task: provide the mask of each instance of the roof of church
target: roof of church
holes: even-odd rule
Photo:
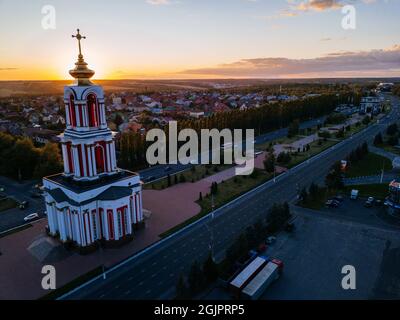
[[[94,201],[109,201],[116,200],[132,195],[132,187],[136,187],[134,186],[125,187],[121,186],[111,186],[105,190],[95,197],[84,201],[79,203],[70,198],[59,188],[54,189],[50,190],[46,190],[51,197],[58,203],[67,202],[71,205],[77,206],[81,206],[90,203]]]

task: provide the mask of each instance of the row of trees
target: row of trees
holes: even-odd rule
[[[255,248],[269,235],[280,230],[285,224],[291,216],[289,205],[286,203],[281,204],[274,204],[267,212],[266,216],[262,218],[252,225],[247,228],[234,242],[226,251],[226,260],[218,266],[214,261],[210,252],[207,259],[202,265],[196,260],[192,265],[187,278],[182,275],[180,276],[176,286],[176,294],[177,299],[189,299],[203,290],[211,283],[215,281],[219,276],[223,276],[224,268],[227,269],[230,275],[236,262],[244,258],[248,258],[248,251]]]
[[[48,143],[39,148],[35,147],[31,139],[21,137],[17,137],[4,133],[0,133],[0,175],[8,176],[20,180],[24,179],[39,178],[62,171],[62,161],[58,145],[53,143]]]
[[[328,114],[334,110],[338,103],[345,101],[348,97],[345,95],[338,96],[335,94],[326,94],[319,96],[297,101],[283,102],[275,104],[267,104],[258,108],[247,110],[239,110],[237,109],[226,112],[216,113],[209,117],[198,119],[185,119],[178,121],[178,131],[185,129],[194,129],[199,135],[201,129],[216,129],[221,130],[226,128],[231,129],[255,129],[255,134],[257,135],[272,131],[280,128],[290,126],[290,134],[297,134],[299,126],[299,121],[302,121]],[[138,133],[131,132],[121,133],[117,146],[119,153],[119,167],[130,169],[137,169],[146,166],[146,151],[149,144],[145,140],[145,136]],[[163,128],[168,142],[168,125]],[[151,124],[148,129],[152,129]]]

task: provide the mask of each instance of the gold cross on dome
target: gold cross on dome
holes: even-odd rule
[[[77,39],[78,40],[79,52],[79,56],[82,56],[81,49],[81,39],[86,39],[86,37],[81,35],[80,33],[80,29],[77,29],[77,33],[76,35],[72,35],[72,37]]]

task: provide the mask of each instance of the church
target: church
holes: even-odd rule
[[[77,34],[72,36],[78,40],[79,53],[75,68],[68,72],[76,80],[72,85],[64,86],[64,98],[66,117],[66,130],[59,136],[61,145],[64,168],[64,172],[43,178],[43,182],[48,222],[48,234],[59,238],[63,243],[70,242],[81,248],[96,246],[99,241],[109,243],[120,242],[131,239],[134,231],[143,224],[142,191],[140,176],[136,173],[118,168],[115,148],[114,133],[107,127],[104,93],[102,87],[94,84],[90,80],[95,72],[89,69],[87,64],[84,60],[81,49],[81,40],[86,38],[80,34],[78,28]]]

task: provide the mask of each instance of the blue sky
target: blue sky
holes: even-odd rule
[[[73,65],[77,53],[76,42],[70,37],[78,26],[87,37],[82,43],[85,57],[91,68],[96,70],[98,78],[134,78],[259,77],[330,76],[400,75],[395,61],[400,55],[399,17],[400,0],[308,0],[146,0],[83,1],[73,0],[50,0],[42,1],[0,0],[0,67],[0,79],[55,79],[68,78],[68,71]],[[352,4],[356,10],[356,30],[344,30],[341,26],[342,14],[341,5]],[[44,5],[53,5],[56,11],[56,30],[44,30],[41,25],[42,15],[41,10]],[[338,57],[315,61],[333,53],[346,53],[346,57]],[[354,65],[360,53],[366,59],[365,66],[360,64]],[[376,60],[376,67],[371,69],[371,63]],[[299,68],[304,63],[307,68]]]

